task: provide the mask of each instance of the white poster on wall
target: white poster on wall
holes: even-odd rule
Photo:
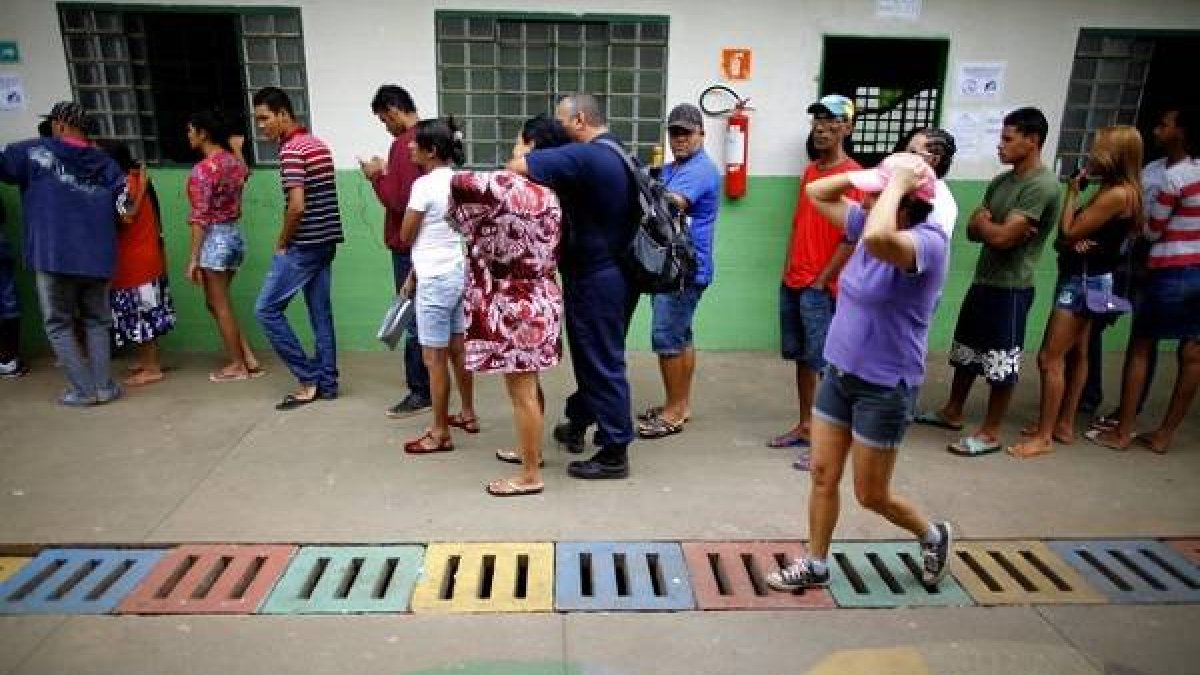
[[[1006,62],[989,62],[987,63],[961,63],[958,67],[956,82],[956,91],[959,98],[967,100],[997,100],[1001,98],[1004,88],[1004,82],[1006,67]]]
[[[956,157],[964,159],[977,157],[981,151],[980,143],[984,120],[983,115],[977,111],[961,110],[950,110],[946,116],[948,121],[947,129],[955,139],[957,150]]]
[[[999,142],[1003,125],[1003,120],[1006,114],[1006,110],[997,108],[984,110],[983,117],[983,124],[982,135],[980,141],[981,146],[985,149],[995,148]]]
[[[876,11],[877,18],[886,19],[884,18],[897,19],[916,20],[920,18],[922,10],[922,0],[877,0]]]
[[[26,105],[23,81],[21,75],[10,73],[0,73],[0,110],[11,111],[24,110]]]

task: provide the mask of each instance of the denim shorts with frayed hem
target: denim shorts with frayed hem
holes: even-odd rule
[[[1077,315],[1091,317],[1096,315],[1086,308],[1086,290],[1110,294],[1114,293],[1112,273],[1111,274],[1091,275],[1085,278],[1080,275],[1074,275],[1060,279],[1057,285],[1055,295],[1055,307]]]
[[[855,440],[871,448],[889,450],[897,448],[903,439],[909,422],[911,409],[920,388],[902,383],[889,387],[868,382],[830,364],[818,386],[814,401],[813,414],[821,419],[838,426],[849,428]]]
[[[697,307],[706,287],[701,285],[689,284],[681,290],[673,293],[653,295],[652,348],[655,353],[661,356],[677,356],[693,343],[693,320]]]
[[[417,331],[422,347],[445,348],[453,335],[465,333],[465,317],[463,301],[465,286],[464,268],[460,267],[455,270],[442,275],[426,278],[418,277],[415,294]]]
[[[796,361],[815,371],[820,371],[825,365],[823,354],[826,339],[835,309],[835,300],[830,291],[808,287],[796,289],[781,284],[780,291],[781,352],[783,359]]]
[[[201,244],[198,266],[204,269],[215,271],[234,271],[243,263],[245,248],[244,240],[237,224],[213,224],[207,228],[204,239]]]

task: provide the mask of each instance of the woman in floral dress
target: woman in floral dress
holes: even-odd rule
[[[513,407],[518,449],[496,451],[499,460],[523,465],[519,476],[489,482],[487,492],[497,497],[540,493],[544,487],[540,470],[544,404],[537,373],[555,366],[561,358],[562,297],[556,274],[563,213],[555,192],[508,171],[458,173],[451,182],[450,219],[458,224],[467,239],[468,277],[464,304],[467,312],[466,345],[466,369],[477,373],[502,372]],[[513,156],[522,156],[533,148],[553,147],[570,141],[555,119],[542,115],[527,121],[517,140]]]

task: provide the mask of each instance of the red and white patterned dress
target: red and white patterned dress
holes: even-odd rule
[[[562,217],[560,202],[553,191],[507,170],[494,172],[459,172],[452,178],[448,220],[464,234],[467,242],[468,271],[464,304],[467,317],[465,368],[477,372],[536,372],[556,366],[561,357],[562,294],[556,276]]]

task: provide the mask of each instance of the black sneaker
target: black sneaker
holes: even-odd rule
[[[946,521],[939,521],[934,524],[941,536],[938,544],[921,543],[922,565],[921,582],[929,589],[936,588],[947,572],[949,567],[949,556],[953,548],[953,536],[950,524]]]
[[[431,407],[431,402],[428,398],[422,397],[413,393],[409,393],[405,398],[388,409],[385,413],[387,417],[395,419],[408,417]]]
[[[819,574],[813,570],[810,562],[804,559],[796,558],[790,566],[782,568],[778,571],[767,574],[766,579],[768,586],[775,590],[786,592],[795,592],[810,588],[817,588],[829,586],[830,576],[828,569]]]
[[[567,472],[570,477],[586,480],[613,479],[623,479],[629,477],[629,466],[627,460],[617,462],[599,461],[598,456],[586,461],[574,461],[569,463]]]
[[[575,454],[580,454],[584,452],[586,448],[586,427],[580,428],[573,425],[570,421],[566,421],[555,426],[553,433],[553,438],[562,445],[566,451]]]

